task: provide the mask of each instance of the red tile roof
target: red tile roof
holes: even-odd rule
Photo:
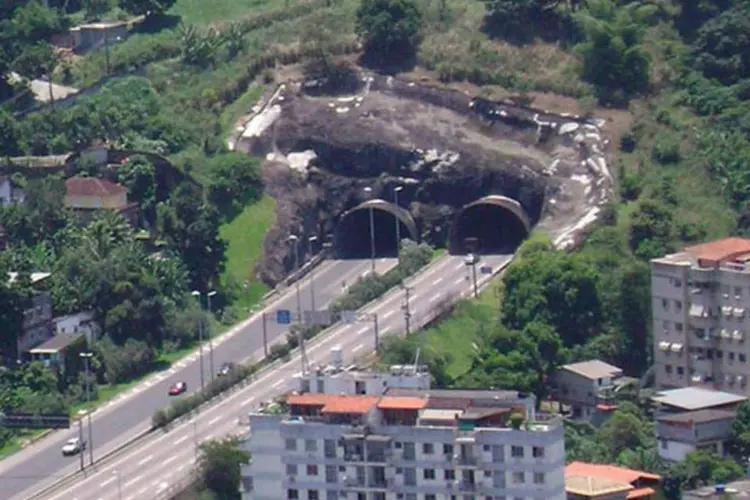
[[[750,239],[746,239],[735,237],[731,237],[715,241],[701,244],[685,248],[685,251],[694,255],[699,259],[714,262],[718,262],[732,259],[746,253],[750,252]]]
[[[427,399],[412,397],[402,397],[384,396],[380,401],[377,406],[379,409],[388,410],[408,410],[417,411],[423,409],[427,403]]]
[[[71,177],[65,181],[66,189],[66,194],[70,196],[109,196],[122,194],[127,191],[125,187],[121,185],[105,179],[90,177]]]
[[[329,395],[325,394],[319,394],[307,393],[305,394],[292,394],[287,397],[287,402],[289,405],[304,406],[325,406],[327,399]]]
[[[645,479],[645,480],[660,481],[662,476],[642,471],[639,471],[611,465],[599,464],[593,464],[582,462],[573,462],[565,467],[565,475],[577,475],[603,477],[609,479],[620,482],[631,483]]]
[[[307,393],[305,394],[293,394],[287,397],[287,404],[294,406],[309,406],[322,407],[322,413],[355,414],[362,414],[366,413],[378,403],[379,397],[352,395],[316,394]]]
[[[628,500],[630,500],[647,497],[651,496],[656,494],[656,492],[653,488],[647,487],[637,488],[629,491],[627,497]]]

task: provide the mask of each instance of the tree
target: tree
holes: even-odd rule
[[[148,17],[162,15],[170,8],[171,8],[177,0],[119,0],[119,5],[121,9],[135,16],[144,15]]]
[[[133,201],[137,201],[142,215],[146,221],[153,222],[155,218],[156,194],[156,172],[154,166],[143,155],[136,155],[128,159],[127,163],[117,168],[117,181],[127,187],[129,196]]]
[[[707,484],[724,484],[743,475],[744,471],[732,458],[720,457],[710,452],[701,450],[688,453],[684,460],[673,465],[665,476],[663,488],[666,497],[672,500],[681,499],[681,491],[691,490]]]
[[[642,374],[649,365],[650,338],[649,334],[651,327],[651,284],[650,269],[646,264],[638,262],[633,262],[623,267],[619,274],[620,280],[618,309],[620,316],[620,323],[619,327],[621,352],[620,357],[620,366],[626,367],[626,371],[635,375]]]
[[[653,199],[647,198],[640,201],[630,217],[629,244],[637,257],[646,260],[662,256],[673,250],[673,242],[675,238],[675,226],[673,213],[666,204]]]
[[[392,58],[396,57],[411,56],[415,51],[423,19],[421,11],[414,0],[362,0],[356,14],[356,32],[363,40],[366,54],[376,61],[393,63]]]
[[[735,419],[732,424],[731,431],[731,437],[729,441],[729,451],[735,459],[741,463],[746,463],[750,457],[750,402],[745,401],[738,406]]]
[[[211,440],[200,445],[201,453],[198,464],[201,480],[204,487],[223,500],[240,499],[239,491],[241,475],[239,466],[249,463],[251,458],[250,454],[240,448],[241,441],[236,436],[220,440]]]
[[[262,183],[258,159],[247,154],[235,152],[230,152],[215,156],[208,161],[208,170],[210,175],[209,196],[211,202],[225,211],[234,212],[239,211],[246,205],[260,198],[262,191]]]
[[[0,107],[0,157],[7,157],[19,155],[21,153],[19,141],[20,139],[20,134],[19,125],[10,113],[4,109]]]
[[[745,2],[741,2],[706,22],[698,31],[698,35],[692,47],[694,53],[696,57],[696,65],[707,77],[717,79],[726,85],[731,85],[746,78],[750,78],[750,6]]]

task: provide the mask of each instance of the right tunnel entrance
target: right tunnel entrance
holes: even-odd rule
[[[449,250],[451,254],[463,254],[474,252],[485,255],[491,254],[512,253],[528,235],[530,230],[530,221],[524,209],[514,200],[502,196],[492,195],[476,201],[466,206],[456,215],[451,230],[449,241]]]

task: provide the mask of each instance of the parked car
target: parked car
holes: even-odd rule
[[[225,376],[229,374],[234,368],[234,363],[228,362],[222,365],[218,373],[218,376]]]
[[[86,442],[78,438],[71,438],[64,444],[62,448],[62,452],[63,456],[70,456],[75,455],[82,452],[86,449]]]
[[[174,396],[182,394],[187,391],[187,386],[186,382],[182,381],[179,381],[170,387],[168,394],[171,396]]]

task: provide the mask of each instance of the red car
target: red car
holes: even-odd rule
[[[187,391],[187,384],[183,381],[179,381],[170,387],[168,393],[170,396],[174,396],[179,395]]]

